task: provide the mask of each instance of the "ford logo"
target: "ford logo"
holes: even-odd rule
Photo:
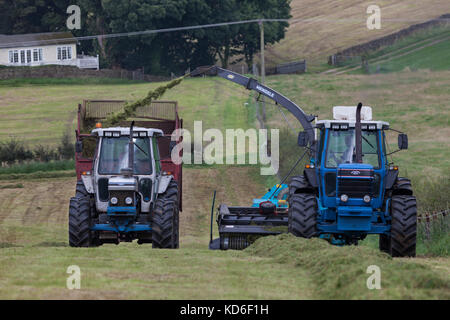
[[[359,175],[360,173],[360,171],[356,170],[351,171],[351,174],[354,175]]]

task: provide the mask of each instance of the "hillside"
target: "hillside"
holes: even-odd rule
[[[366,20],[368,16],[366,12],[368,6],[375,3],[371,1],[351,0],[325,0],[321,1],[305,0],[292,0],[291,5],[292,20],[299,19],[313,19],[306,21],[295,21],[291,23],[284,39],[267,49],[266,58],[269,64],[279,63],[301,59],[307,59],[311,71],[327,62],[327,56],[343,49],[396,32],[413,24],[428,20],[450,12],[450,3],[445,0],[430,0],[425,2],[418,0],[387,0],[375,2],[380,6],[382,22],[380,30],[368,30],[366,26]]]

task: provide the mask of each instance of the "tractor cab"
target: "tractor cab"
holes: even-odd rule
[[[145,243],[152,242],[154,247],[173,248],[178,247],[178,187],[172,176],[161,170],[157,138],[163,136],[163,131],[159,129],[151,129],[140,127],[134,127],[134,121],[130,128],[123,127],[99,128],[92,130],[92,135],[97,137],[97,145],[94,157],[92,172],[85,172],[81,177],[86,193],[93,194],[91,207],[90,214],[86,214],[90,227],[86,233],[90,238],[81,246],[90,246],[105,243],[117,243],[121,241],[132,241],[137,238],[139,243]],[[173,234],[169,239],[161,238],[161,232],[167,232],[161,227],[168,215],[174,220],[170,227]],[[72,218],[73,224],[85,213],[78,206],[78,211],[74,209]],[[80,197],[73,200],[73,204],[85,200]],[[167,205],[167,212],[164,212],[163,205]]]
[[[147,214],[150,210],[150,204],[155,193],[153,189],[159,178],[159,158],[156,138],[163,135],[162,130],[137,127],[133,128],[133,138],[130,140],[130,128],[122,127],[115,127],[111,128],[98,128],[93,130],[92,134],[98,137],[97,151],[93,166],[93,173],[91,179],[96,196],[96,207],[98,212],[118,212],[119,208],[126,213],[132,208],[140,208],[140,212]],[[89,176],[82,176],[82,180],[87,180]]]
[[[345,232],[354,232],[353,236],[359,238],[358,233],[378,233],[382,231],[374,225],[380,221],[378,209],[382,207],[384,194],[383,184],[386,174],[387,163],[386,159],[384,130],[389,129],[389,123],[381,121],[373,121],[370,107],[364,106],[361,110],[361,152],[359,160],[357,153],[357,122],[355,118],[356,107],[333,107],[334,119],[317,121],[316,126],[319,132],[315,168],[319,184],[319,214],[321,222],[318,226],[319,231],[336,233]]]
[[[372,121],[370,107],[363,107],[361,113],[361,143],[362,147],[361,154],[361,162],[357,161],[356,148],[356,133],[355,107],[334,107],[334,120],[325,120],[317,121],[316,125],[319,131],[318,149],[316,157],[317,161],[316,165],[321,172],[320,176],[321,182],[322,205],[326,207],[336,207],[340,205],[356,205],[367,206],[372,204],[379,205],[383,194],[381,181],[385,174],[386,161],[385,152],[385,141],[384,130],[389,129],[389,123],[381,121]]]

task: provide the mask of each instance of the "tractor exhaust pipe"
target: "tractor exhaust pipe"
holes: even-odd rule
[[[129,150],[129,154],[128,163],[128,167],[131,172],[131,174],[133,173],[134,155],[134,150],[133,133],[134,121],[132,121],[130,127],[130,131]]]
[[[362,103],[360,102],[357,106],[356,113],[355,134],[355,139],[356,159],[356,163],[361,163],[363,162],[362,157],[362,142],[361,121],[361,115]]]
[[[126,168],[122,168],[121,170],[121,174],[128,177],[132,176],[134,171],[133,165],[134,163],[134,151],[133,132],[134,122],[133,120],[130,126],[130,134],[128,146],[128,167]]]

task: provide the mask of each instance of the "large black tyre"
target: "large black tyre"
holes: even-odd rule
[[[152,215],[152,248],[179,248],[179,200],[178,185],[176,181],[172,180],[169,184],[165,192],[159,195],[155,204],[155,208]]]
[[[306,178],[302,175],[298,176],[293,176],[291,179],[289,186],[289,196],[291,197],[293,194],[298,193],[313,193],[313,189]]]
[[[416,199],[414,196],[406,195],[398,195],[392,197],[391,204],[391,216],[392,220],[391,225],[390,254],[394,257],[414,257],[416,254],[416,244],[417,222],[417,208]]]
[[[311,194],[300,193],[291,195],[289,200],[288,223],[288,228],[289,232],[298,237],[310,238],[315,236],[317,231],[316,227],[317,219],[317,202],[315,196]]]
[[[171,200],[175,202],[178,207],[179,199],[178,184],[175,180],[171,180],[165,192],[159,195],[159,198],[163,198],[167,200]]]
[[[76,190],[75,197],[82,198],[80,197],[85,197],[89,196],[89,194],[86,189],[82,180],[78,180],[76,186]]]
[[[90,197],[73,197],[70,199],[69,216],[69,243],[71,247],[89,247],[98,245],[98,239],[92,236],[92,233],[90,229],[91,225],[91,201]]]
[[[178,210],[173,200],[159,199],[156,202],[152,217],[152,248],[174,249],[179,247],[178,242],[178,227],[177,222]]]

